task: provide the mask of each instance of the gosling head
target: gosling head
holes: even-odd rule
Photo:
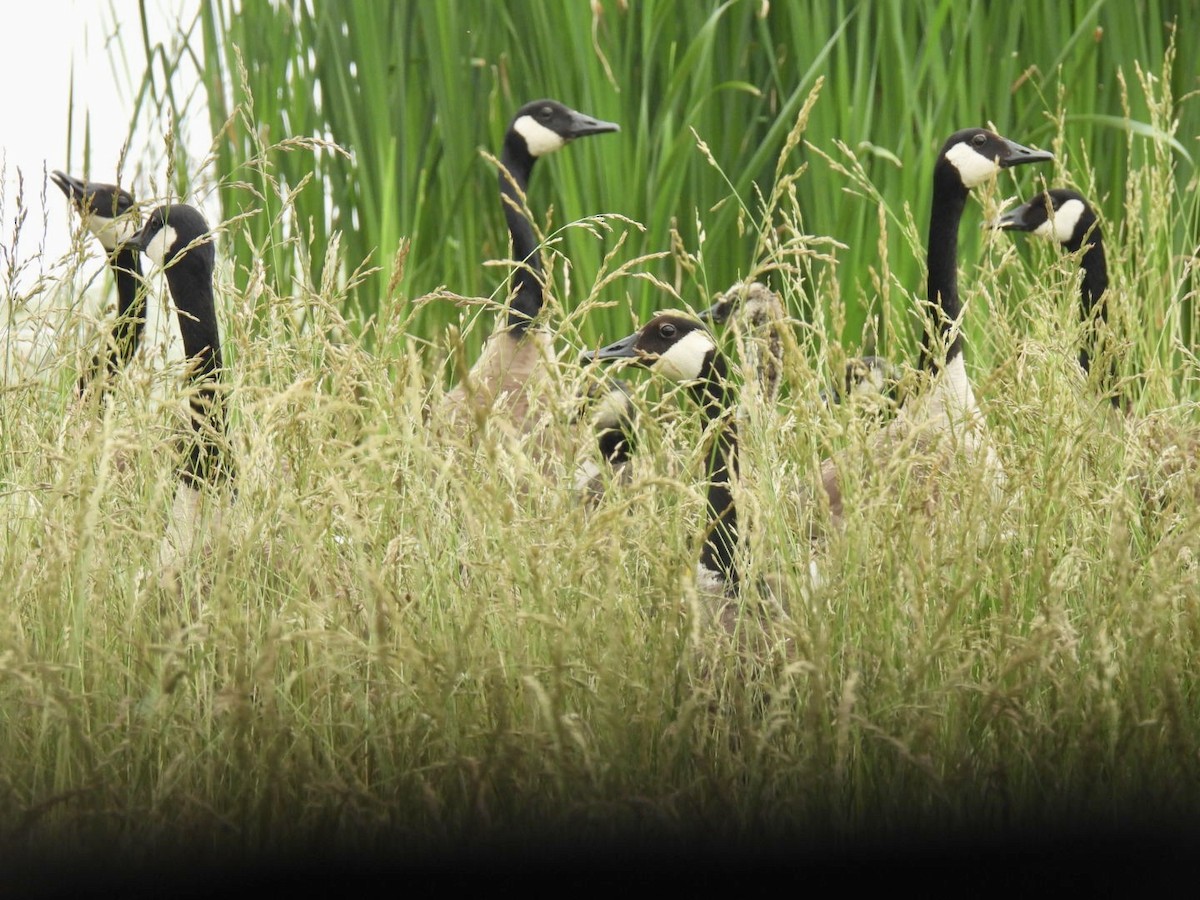
[[[843,379],[829,391],[820,391],[821,399],[827,404],[838,404],[859,399],[876,406],[898,405],[901,399],[902,374],[900,368],[886,358],[870,355],[846,360]]]
[[[700,320],[717,325],[725,325],[740,309],[742,315],[747,322],[754,324],[772,321],[782,318],[785,312],[782,302],[776,294],[760,282],[736,284],[717,298],[713,305],[699,314]]]

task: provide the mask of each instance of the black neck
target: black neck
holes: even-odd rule
[[[1102,324],[1108,321],[1105,293],[1108,285],[1106,257],[1099,227],[1094,216],[1084,223],[1083,237],[1073,237],[1063,245],[1069,252],[1076,253],[1086,245],[1080,264],[1083,274],[1081,288],[1081,317],[1085,327],[1083,345],[1080,350],[1079,361],[1085,373],[1090,373],[1091,360],[1101,352]],[[1116,390],[1116,360],[1112,359],[1101,388],[1107,393],[1112,404],[1119,409],[1122,401]]]
[[[526,194],[529,178],[536,159],[530,154],[523,138],[510,128],[506,137],[500,161],[499,181],[503,207],[512,242],[512,258],[522,265],[514,271],[510,287],[513,297],[507,324],[516,336],[521,336],[541,310],[543,299],[543,269],[534,228],[523,212],[526,207]]]
[[[123,244],[109,256],[109,264],[114,273],[118,296],[118,315],[104,353],[96,355],[78,383],[78,391],[81,396],[102,369],[106,370],[110,378],[131,359],[139,346],[145,323],[145,303],[140,252],[131,246]]]
[[[613,465],[620,465],[628,461],[633,451],[633,429],[623,421],[618,425],[605,427],[600,430],[597,440],[601,458]]]
[[[188,377],[192,387],[189,399],[192,434],[186,445],[181,478],[185,484],[198,489],[202,483],[217,484],[233,476],[233,470],[223,453],[226,436],[225,396],[219,383],[222,359],[210,269],[189,255],[178,260],[166,270],[171,293],[175,303],[185,352],[189,364]]]
[[[935,169],[933,198],[927,242],[927,295],[930,305],[929,315],[933,316],[936,326],[937,339],[933,339],[927,325],[922,337],[921,367],[932,372],[938,372],[941,352],[944,347],[946,365],[962,352],[963,343],[960,331],[950,340],[950,335],[960,317],[961,307],[957,289],[957,244],[959,227],[968,192],[950,163],[942,158]]]
[[[707,526],[700,558],[701,567],[721,575],[729,590],[736,590],[739,580],[736,564],[736,552],[738,541],[737,513],[732,492],[731,482],[736,473],[738,447],[736,426],[732,419],[733,411],[727,379],[727,368],[724,358],[714,349],[706,363],[704,377],[691,388],[694,397],[701,406],[708,422],[716,429],[708,455]]]

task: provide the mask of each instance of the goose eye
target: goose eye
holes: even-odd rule
[[[552,117],[553,113],[552,109],[549,107],[543,107],[539,112],[539,118],[543,120],[543,121],[548,120]]]
[[[973,137],[972,142],[975,147],[982,147],[986,143],[987,139],[986,135],[982,133],[978,133]]]
[[[670,339],[674,337],[677,331],[676,326],[670,323],[665,323],[660,326],[660,336]]]

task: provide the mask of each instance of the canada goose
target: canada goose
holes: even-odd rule
[[[177,314],[188,368],[190,437],[186,439],[170,524],[160,546],[160,565],[168,574],[184,556],[197,552],[204,486],[218,487],[232,480],[236,470],[226,454],[226,399],[219,382],[223,364],[213,291],[215,252],[208,225],[202,215],[190,205],[178,204],[157,207],[131,243],[164,270]]]
[[[1081,317],[1085,330],[1083,344],[1079,353],[1079,363],[1085,374],[1090,373],[1091,361],[1101,350],[1104,326],[1107,322],[1107,303],[1104,295],[1108,285],[1107,265],[1101,230],[1097,216],[1083,196],[1074,190],[1058,188],[1039,193],[1020,206],[1004,214],[994,223],[994,227],[1005,230],[1027,232],[1058,242],[1070,253],[1077,253],[1086,246],[1081,258]],[[1102,389],[1116,409],[1121,409],[1122,401],[1116,386],[1116,367],[1113,359],[1103,380]]]
[[[955,450],[955,442],[945,442],[960,423],[967,426],[957,447],[973,456],[984,450],[983,466],[998,475],[998,462],[976,431],[982,426],[962,360],[962,342],[956,328],[961,309],[957,293],[957,233],[968,190],[1007,166],[1053,158],[1048,153],[1030,150],[980,128],[957,132],[945,144],[936,163],[928,249],[929,263],[928,295],[939,315],[939,333],[946,350],[945,364],[939,365],[934,355],[934,340],[927,334],[923,341],[925,366],[933,372],[934,384],[917,402],[903,407],[895,420],[871,438],[872,455],[890,458],[901,445],[935,455],[932,461],[921,463],[920,482],[945,469],[943,456]],[[710,526],[701,555],[698,582],[709,594],[718,586],[726,596],[737,593],[738,579],[734,556],[737,540],[737,516],[729,481],[736,466],[737,436],[726,387],[727,365],[710,333],[698,322],[676,312],[660,313],[635,334],[582,357],[586,359],[634,359],[689,387],[711,423],[721,418],[709,458],[708,506]],[[835,528],[841,525],[844,513],[841,480],[842,457],[830,457],[822,462],[820,476]]]
[[[957,266],[958,233],[969,190],[996,176],[1004,168],[1053,159],[1049,152],[1029,149],[988,130],[976,128],[958,131],[946,140],[935,162],[927,246],[927,299],[935,328],[932,332],[927,321],[921,340],[921,369],[929,374],[931,384],[905,403],[894,421],[873,437],[877,452],[903,441],[924,452],[935,451],[940,460],[927,467],[927,477],[945,467],[947,451],[967,457],[993,489],[1005,481],[1000,461],[985,437],[985,426],[965,369],[960,317],[963,311],[958,292]],[[841,517],[840,490],[829,494],[835,520]]]
[[[711,442],[706,451],[706,526],[696,568],[696,588],[708,612],[727,634],[749,636],[738,627],[741,577],[737,564],[737,550],[740,538],[734,483],[738,476],[739,454],[739,427],[751,427],[751,418],[741,415],[728,379],[728,363],[705,325],[685,312],[669,311],[660,313],[632,335],[599,350],[584,354],[585,361],[629,359],[685,386],[703,413]],[[786,613],[776,596],[776,587],[768,577],[759,596],[762,606],[752,611],[762,624],[783,619]],[[809,563],[810,586],[819,585],[820,576],[814,560]]]
[[[594,119],[553,100],[537,100],[518,109],[506,132],[500,159],[499,187],[502,203],[512,242],[512,258],[518,263],[510,283],[511,304],[506,318],[495,326],[479,358],[461,382],[447,395],[447,405],[452,422],[466,409],[474,412],[466,421],[503,409],[518,432],[525,432],[537,420],[535,398],[546,389],[547,370],[555,358],[549,333],[535,324],[542,307],[544,288],[543,266],[535,231],[524,211],[529,178],[535,162],[580,137],[619,131],[619,125]]]
[[[581,361],[630,359],[684,385],[704,413],[712,443],[706,453],[706,496],[707,524],[696,572],[696,586],[701,595],[717,602],[713,617],[731,634],[737,626],[740,579],[736,557],[739,540],[739,519],[732,484],[738,475],[738,425],[747,425],[747,417],[738,414],[728,380],[728,365],[714,338],[701,322],[682,312],[669,311],[660,313],[639,330],[621,340],[600,349],[582,354]],[[841,524],[841,499],[837,459],[825,459],[821,469],[822,483],[834,512],[836,524]],[[815,561],[809,561],[810,585],[820,585],[821,577]],[[781,611],[776,601],[770,601],[777,616]],[[812,498],[800,498],[807,507]]]
[[[1107,266],[1101,227],[1095,212],[1080,193],[1062,188],[1041,192],[995,221],[994,227],[1027,232],[1058,242],[1069,253],[1084,251],[1080,259],[1081,279],[1081,317],[1085,330],[1078,363],[1085,374],[1090,374],[1092,360],[1104,355],[1104,326],[1107,321]],[[1146,504],[1157,514],[1181,504],[1200,502],[1200,483],[1194,476],[1200,456],[1200,435],[1195,428],[1173,422],[1164,410],[1142,415],[1129,413],[1117,387],[1116,359],[1112,359],[1100,379],[1101,389],[1117,411],[1126,413],[1123,419],[1139,460],[1134,467],[1134,479]]]
[[[743,364],[752,376],[742,388],[738,415],[748,415],[750,409],[773,404],[777,400],[783,359],[781,328],[787,312],[778,295],[759,282],[740,282],[718,296],[713,305],[699,314],[701,321],[725,325],[732,317],[738,322],[738,337],[744,348],[742,355]],[[634,408],[628,385],[619,379],[606,377],[588,391],[592,410],[590,418],[599,446],[599,457],[607,463],[605,468],[590,459],[576,469],[575,488],[589,499],[598,497],[608,482],[624,478],[636,443]],[[585,353],[581,360],[591,358]]]
[[[95,377],[104,369],[110,377],[129,361],[138,348],[145,325],[145,295],[142,289],[142,270],[139,252],[131,242],[139,227],[136,204],[130,193],[115,185],[83,181],[56,170],[49,177],[63,192],[81,216],[84,224],[99,241],[108,255],[108,262],[114,274],[118,295],[118,315],[105,351],[107,363],[98,352],[79,380],[77,390],[81,396]]]
[[[707,595],[731,597],[737,595],[739,580],[735,557],[738,540],[738,519],[731,484],[736,475],[738,444],[735,411],[727,378],[728,366],[713,337],[701,322],[684,313],[669,311],[660,313],[640,329],[622,340],[582,355],[583,361],[630,359],[684,385],[701,408],[713,434],[711,447],[707,453],[707,508],[708,522],[697,571],[697,587]],[[731,631],[736,619],[736,608],[725,605],[716,614],[723,625]]]
[[[935,379],[933,394],[938,404],[949,411],[970,412],[975,411],[975,401],[963,364],[963,344],[959,321],[962,311],[957,285],[957,252],[959,227],[969,191],[997,175],[1002,168],[1054,159],[1052,153],[1029,149],[985,129],[967,129],[955,133],[945,143],[935,164],[933,194],[927,242],[927,296],[936,325],[936,336],[926,327],[922,336],[921,368],[936,375],[944,373],[945,377]]]

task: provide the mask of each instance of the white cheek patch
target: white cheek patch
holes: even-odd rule
[[[132,217],[128,215],[112,218],[93,214],[85,217],[85,222],[89,230],[100,242],[104,249],[111,252],[121,245],[129,241],[138,231],[137,226]]]
[[[162,266],[167,254],[176,242],[176,232],[171,226],[167,225],[159,230],[151,240],[144,252],[155,265]]]
[[[947,160],[952,164],[957,171],[964,186],[969,189],[974,187],[994,177],[1001,169],[997,162],[982,155],[963,141],[949,149],[945,155]]]
[[[552,153],[562,148],[566,142],[562,136],[535,121],[531,116],[526,115],[518,118],[513,127],[525,140],[529,153],[536,158]]]
[[[1084,204],[1079,199],[1070,199],[1054,212],[1053,220],[1053,238],[1060,243],[1066,243],[1073,237],[1077,226],[1084,211]]]
[[[617,388],[614,388],[605,392],[603,396],[595,405],[593,416],[593,420],[596,426],[603,428],[610,428],[619,427],[629,415],[629,401],[624,392]]]
[[[702,330],[698,329],[690,332],[660,356],[654,367],[670,379],[679,382],[687,382],[699,379],[703,370],[705,359],[715,346],[708,334]]]

